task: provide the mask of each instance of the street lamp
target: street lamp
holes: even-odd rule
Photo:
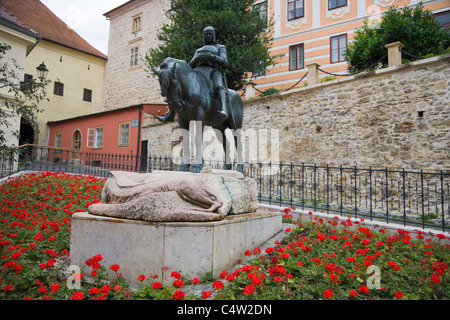
[[[41,81],[44,81],[46,78],[49,71],[45,65],[43,61],[36,69],[37,69],[37,73],[38,77]]]

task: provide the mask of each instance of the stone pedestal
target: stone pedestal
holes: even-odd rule
[[[146,276],[159,274],[159,281],[169,285],[173,280],[170,276],[171,271],[177,271],[187,278],[201,277],[210,274],[217,277],[222,270],[226,270],[236,264],[237,260],[243,258],[246,250],[251,250],[259,246],[282,230],[282,219],[280,213],[258,211],[254,213],[228,216],[221,221],[207,222],[151,222],[113,218],[93,215],[86,213],[78,213],[73,215],[72,219],[70,252],[72,265],[78,266],[87,274],[91,271],[84,262],[89,258],[100,253],[103,257],[101,265],[109,269],[112,264],[120,264],[120,271],[130,284],[140,284],[138,277],[142,274]]]

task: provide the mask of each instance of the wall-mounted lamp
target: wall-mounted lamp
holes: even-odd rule
[[[37,69],[37,73],[38,77],[41,81],[44,81],[47,77],[49,71],[45,65],[43,61],[36,69]]]

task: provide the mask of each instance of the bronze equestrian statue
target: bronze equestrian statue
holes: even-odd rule
[[[177,170],[182,171],[200,172],[203,166],[202,147],[202,137],[196,137],[196,148],[194,164],[190,164],[189,137],[189,125],[192,120],[201,124],[201,132],[203,133],[204,126],[210,126],[217,130],[218,140],[222,141],[225,154],[225,164],[223,168],[229,171],[232,167],[226,144],[225,131],[228,127],[233,131],[238,158],[236,170],[243,173],[243,151],[241,138],[242,134],[243,110],[243,103],[239,94],[235,91],[227,88],[224,71],[229,65],[225,46],[218,44],[213,27],[206,27],[203,34],[204,46],[198,49],[190,62],[186,63],[185,61],[167,57],[160,66],[160,70],[152,68],[159,78],[162,96],[166,98],[170,109],[165,115],[156,118],[164,123],[168,121],[174,121],[174,116],[178,113],[178,121],[183,134],[183,161]]]

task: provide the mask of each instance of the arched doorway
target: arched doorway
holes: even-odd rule
[[[33,147],[30,145],[34,144],[35,136],[35,131],[32,125],[29,124],[28,121],[23,118],[21,118],[20,130],[19,135],[20,157],[21,160],[30,160],[32,155]]]
[[[34,128],[23,118],[21,118],[20,132],[19,145],[30,144],[34,144],[35,135],[34,130]]]
[[[80,159],[81,157],[81,148],[82,136],[80,130],[79,131],[78,129],[74,131],[72,138],[72,159]]]

